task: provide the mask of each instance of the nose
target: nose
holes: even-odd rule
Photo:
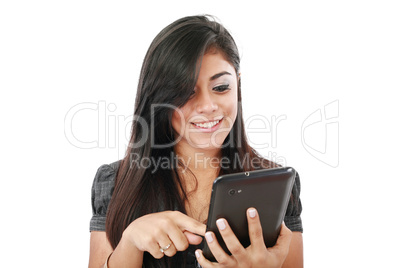
[[[200,90],[196,100],[196,109],[197,113],[200,113],[207,114],[215,112],[218,108],[218,106],[215,101],[214,98],[211,93],[207,90]]]

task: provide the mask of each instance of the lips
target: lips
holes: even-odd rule
[[[211,129],[212,128],[218,124],[222,121],[223,117],[217,120],[214,120],[202,122],[197,122],[199,123],[192,122],[192,124],[199,128],[207,129]]]

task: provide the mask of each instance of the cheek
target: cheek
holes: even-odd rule
[[[231,115],[234,120],[236,119],[237,115],[238,108],[238,104],[236,100],[232,106]]]
[[[185,107],[180,108],[176,108],[172,116],[172,126],[175,131],[179,134],[183,134],[186,126],[186,122],[188,121],[188,107],[186,104]]]
[[[175,110],[173,113],[172,118],[172,126],[175,132],[180,134],[182,132],[182,128],[184,127],[183,117],[183,113],[179,110]]]
[[[227,116],[230,117],[231,121],[232,121],[231,123],[233,124],[237,117],[238,104],[237,95],[237,91],[235,95],[234,93],[229,102],[228,100],[225,104],[225,108]]]

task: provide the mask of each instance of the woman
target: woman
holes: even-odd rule
[[[206,16],[192,16],[177,20],[161,31],[152,42],[143,63],[137,92],[130,144],[123,160],[100,167],[95,177],[92,193],[93,217],[91,221],[91,247],[89,267],[194,267],[197,262],[203,267],[303,267],[302,245],[301,206],[299,198],[300,183],[297,177],[278,241],[274,247],[266,249],[261,233],[261,227],[256,209],[251,208],[247,211],[251,246],[243,248],[224,219],[220,219],[221,233],[232,255],[227,255],[218,244],[213,233],[205,232],[212,182],[219,175],[262,168],[276,167],[274,163],[260,157],[247,143],[242,115],[238,50],[232,37],[224,27]],[[218,263],[212,263],[205,259],[200,248],[204,236]],[[255,166],[253,159],[260,159],[260,166]]]

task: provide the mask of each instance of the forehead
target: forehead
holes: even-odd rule
[[[235,70],[231,63],[227,61],[223,54],[217,50],[213,50],[208,52],[204,55],[202,59],[201,68],[199,74],[199,78],[203,79],[205,78],[209,79],[212,76],[223,71],[226,71],[232,73],[232,74],[235,78]]]

